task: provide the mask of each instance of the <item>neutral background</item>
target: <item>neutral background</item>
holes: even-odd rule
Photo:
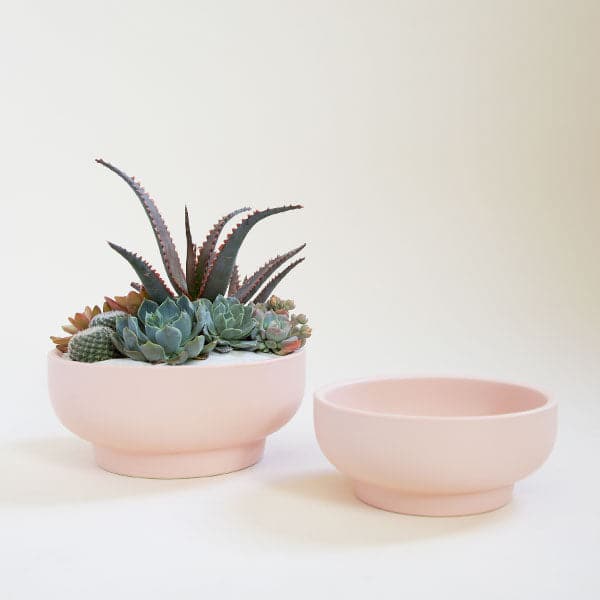
[[[2,282],[2,418],[0,422],[0,597],[6,600],[48,598],[383,598],[600,598],[600,499],[598,457],[600,453],[600,273],[598,243],[600,232],[600,5],[596,0],[293,2],[59,2],[2,2],[0,9],[0,135]],[[279,290],[294,298],[313,323],[307,396],[298,417],[270,440],[264,462],[251,470],[219,478],[173,482],[126,479],[95,469],[87,446],[61,428],[51,411],[45,388],[45,357],[51,336],[76,309],[126,290],[133,272],[105,244],[106,238],[141,252],[158,265],[153,238],[140,206],[122,181],[92,163],[100,155],[140,178],[159,203],[182,249],[184,204],[188,204],[197,238],[224,212],[246,203],[259,207],[302,201],[305,211],[276,217],[256,227],[241,255],[242,268],[252,270],[268,256],[308,240],[307,260]],[[560,401],[560,435],[554,455],[540,471],[517,487],[516,501],[502,510],[475,518],[429,519],[389,514],[363,506],[320,454],[312,432],[311,389],[337,379],[378,373],[471,375],[498,378],[540,386]]]

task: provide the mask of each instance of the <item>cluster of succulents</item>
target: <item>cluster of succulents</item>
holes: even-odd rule
[[[253,315],[257,322],[257,326],[254,332],[254,337],[258,342],[257,350],[264,352],[272,352],[279,355],[289,354],[303,347],[313,332],[307,322],[307,318],[304,314],[290,315],[289,311],[295,308],[293,301],[289,300],[283,301],[273,295],[266,304],[258,304],[253,307]]]
[[[206,358],[212,350],[223,353],[233,350],[268,352],[283,355],[300,349],[312,333],[304,315],[293,315],[294,303],[272,295],[275,288],[289,272],[302,262],[304,258],[291,259],[305,248],[303,244],[271,259],[253,273],[241,279],[236,261],[241,245],[254,225],[272,215],[302,208],[299,204],[253,211],[246,207],[231,212],[220,219],[209,231],[201,245],[193,242],[187,206],[185,210],[185,225],[187,248],[185,271],[168,229],[154,201],[137,180],[106,161],[98,159],[98,163],[117,174],[133,191],[141,203],[150,222],[171,288],[154,268],[141,256],[110,242],[110,246],[132,266],[140,281],[131,284],[133,289],[123,296],[106,297],[103,306],[86,307],[81,313],[76,313],[63,328],[66,336],[51,338],[58,350],[76,361],[91,362],[121,357],[152,363],[181,364],[189,360]],[[244,212],[248,213],[219,244],[220,239],[228,223],[236,216]]]

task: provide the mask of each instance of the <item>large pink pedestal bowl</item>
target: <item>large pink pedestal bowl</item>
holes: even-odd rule
[[[434,516],[464,515],[485,512],[501,507],[511,500],[514,483],[537,469],[549,456],[555,440],[557,424],[557,406],[539,391],[510,384],[467,379],[433,378],[406,379],[391,378],[358,381],[329,386],[316,392],[314,414],[316,434],[322,451],[334,466],[351,478],[356,496],[365,503],[385,510],[407,514]]]
[[[207,361],[193,361],[181,366],[151,365],[126,359],[118,359],[89,364],[70,361],[55,350],[48,355],[48,381],[50,397],[56,413],[63,425],[80,437],[92,443],[97,464],[106,470],[123,475],[154,478],[183,478],[216,475],[243,469],[257,463],[262,456],[266,437],[286,424],[296,412],[303,398],[305,379],[305,352],[301,351],[283,357],[236,352],[221,356],[211,355]]]

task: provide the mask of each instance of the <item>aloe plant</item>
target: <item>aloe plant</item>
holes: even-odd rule
[[[284,277],[305,259],[300,257],[291,263],[287,262],[304,248],[304,244],[268,261],[254,273],[241,280],[236,262],[241,245],[252,228],[262,220],[272,215],[302,208],[300,205],[288,205],[251,212],[232,230],[218,247],[218,241],[226,225],[237,215],[250,210],[247,206],[224,215],[211,229],[202,244],[198,246],[192,238],[189,213],[185,208],[186,254],[185,271],[168,228],[154,201],[138,181],[113,165],[98,158],[97,162],[115,173],[128,184],[140,201],[150,221],[160,252],[167,276],[173,288],[173,292],[157,271],[142,257],[109,241],[110,246],[128,261],[137,274],[149,298],[158,303],[176,295],[186,296],[192,300],[206,298],[213,301],[220,295],[234,297],[244,304],[250,301],[264,302]],[[276,272],[287,263],[286,267]]]

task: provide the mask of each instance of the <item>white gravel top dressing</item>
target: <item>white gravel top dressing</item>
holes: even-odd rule
[[[220,365],[231,365],[253,363],[280,358],[279,356],[272,353],[241,351],[232,350],[228,353],[223,354],[216,352],[211,352],[208,358],[204,360],[190,360],[182,365],[177,365],[176,368],[200,368],[205,365],[217,366]],[[94,363],[81,363],[84,364],[92,364],[100,366],[122,366],[146,368],[168,367],[173,368],[171,365],[159,364],[153,364],[146,362],[138,361],[127,358],[116,358]],[[65,354],[62,359],[68,360],[72,360]]]

